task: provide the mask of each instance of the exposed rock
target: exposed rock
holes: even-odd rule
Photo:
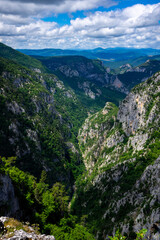
[[[71,149],[72,152],[78,154],[79,154],[78,150],[76,149],[73,143],[69,142],[66,143],[66,144],[69,149]]]
[[[12,103],[8,103],[7,106],[8,110],[12,111],[14,114],[20,114],[25,112],[25,110],[16,103],[18,102],[12,101]]]
[[[33,71],[35,71],[37,73],[41,73],[41,70],[37,68],[34,68]]]
[[[63,73],[68,77],[72,77],[70,78],[74,77],[78,77],[79,75],[78,71],[74,70],[73,70],[69,67],[66,65],[65,66],[61,66],[60,65],[59,70]]]
[[[32,233],[27,233],[23,230],[16,230],[13,234],[13,236],[12,237],[8,237],[8,235],[4,236],[1,237],[2,240],[55,240],[54,236],[52,236],[48,235],[48,236],[43,234],[43,235]]]
[[[14,216],[18,218],[21,216],[21,212],[18,199],[15,194],[15,192],[14,187],[10,178],[8,177],[10,176],[0,174],[0,213],[1,215]],[[1,221],[4,219],[0,219]]]
[[[96,238],[101,240],[114,233],[119,228],[130,237],[131,232],[136,232],[144,228],[148,229],[146,237],[152,240],[160,240],[160,234],[160,164],[159,149],[160,103],[160,86],[160,73],[157,73],[150,79],[134,88],[124,101],[120,104],[119,111],[112,104],[107,103],[104,109],[95,114],[88,117],[79,132],[79,144],[84,159],[84,163],[87,170],[87,174],[85,174],[86,186],[83,181],[82,197],[76,196],[78,200],[78,204],[81,204],[83,214],[90,215],[93,220],[93,224],[100,221],[102,225],[98,227]],[[97,209],[91,208],[93,202]],[[156,160],[155,156],[159,157]]]
[[[1,233],[1,240],[55,240],[54,236],[50,235],[40,234],[37,230],[32,227],[28,225],[29,223],[27,225],[24,223],[22,223],[12,218],[13,219],[11,219],[7,217],[0,217],[0,222],[2,226],[3,230]],[[24,229],[16,229],[19,228],[21,227]],[[5,232],[4,230],[5,228]]]

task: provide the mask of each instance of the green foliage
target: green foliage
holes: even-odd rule
[[[70,215],[68,212],[68,207],[69,197],[66,192],[65,186],[60,183],[55,183],[50,189],[48,184],[46,183],[47,179],[47,175],[45,171],[42,171],[40,180],[37,182],[36,178],[31,175],[20,170],[14,166],[16,158],[12,157],[7,159],[3,157],[4,158],[0,158],[0,169],[3,173],[8,174],[12,180],[17,194],[19,198],[20,203],[20,207],[24,210],[25,215],[30,218],[31,221],[36,222],[40,224],[41,230],[55,236],[57,240],[73,240],[71,239],[80,240],[93,240],[94,238],[87,230],[84,226],[78,224],[78,220],[76,216]]]
[[[147,232],[147,230],[145,229],[140,230],[138,233],[137,231],[137,235],[136,240],[143,240],[145,235]]]
[[[53,217],[54,217],[55,209],[55,200],[52,194],[48,189],[47,191],[43,193],[42,198],[42,202],[43,210],[40,216],[43,224],[44,224],[50,220],[52,221]]]
[[[50,185],[46,184],[47,176],[46,172],[43,170],[41,174],[41,176],[40,180],[36,185],[34,191],[35,199],[40,203],[42,203],[42,199],[43,195],[47,190],[49,186]]]
[[[59,214],[62,218],[64,216],[68,209],[67,210],[68,206],[69,196],[67,195],[65,190],[65,186],[60,183],[58,183],[58,182],[54,184],[51,191],[52,194],[54,199],[55,199],[55,207],[57,212],[59,212]]]
[[[115,236],[111,237],[110,235],[109,238],[111,240],[124,240],[127,238],[125,236],[121,236],[123,235],[118,231],[117,230]]]
[[[111,237],[110,235],[109,238],[111,240],[123,240],[128,239],[124,236],[122,236],[122,234],[118,231],[120,230],[116,231],[116,232],[115,236]],[[143,240],[145,235],[147,231],[148,230],[144,229],[141,230],[135,234],[137,235],[135,240]]]
[[[19,52],[10,47],[7,46],[2,43],[0,43],[0,57],[2,57],[12,60],[17,63],[21,65],[25,66],[29,68],[35,69],[39,69],[43,71],[43,72],[47,70],[46,69],[41,63],[41,62],[36,59]]]
[[[53,225],[49,226],[51,230],[51,233],[55,236],[56,240],[90,240],[94,240],[95,239],[92,234],[90,234],[84,226],[77,224],[77,219],[75,216],[71,216],[71,215],[67,218],[65,218],[61,219],[59,226]]]
[[[56,182],[59,177],[63,174],[69,185],[70,180],[68,176],[71,174],[71,179],[73,182],[82,171],[81,165],[83,165],[80,154],[74,155],[65,143],[66,142],[72,142],[78,150],[78,146],[76,138],[79,128],[86,116],[87,112],[79,102],[74,94],[74,100],[66,97],[67,88],[59,89],[56,84],[60,81],[53,75],[45,74],[38,74],[20,66],[6,59],[0,59],[0,67],[1,73],[5,72],[6,76],[1,78],[0,87],[4,89],[5,94],[0,94],[0,106],[3,113],[0,117],[0,154],[7,157],[16,155],[18,147],[19,155],[17,159],[17,166],[21,166],[22,170],[27,171],[39,178],[44,165],[53,171],[48,173],[49,183]],[[18,109],[18,113],[14,113],[14,109]],[[14,126],[17,136],[11,126]],[[53,95],[53,89],[55,89],[54,98]],[[9,140],[9,139],[12,139],[12,145]],[[9,104],[11,107],[7,107]]]

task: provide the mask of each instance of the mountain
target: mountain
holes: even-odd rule
[[[0,58],[0,74],[1,78],[0,85],[1,92],[0,97],[0,104],[2,113],[0,117],[0,156],[10,157],[11,156],[17,156],[17,164],[21,169],[29,172],[38,178],[44,169],[47,171],[50,182],[64,181],[70,186],[74,178],[72,170],[72,160],[79,165],[80,158],[76,149],[76,135],[79,127],[87,116],[87,111],[78,100],[75,94],[70,88],[66,88],[63,83],[55,75],[37,73],[16,64],[6,59]],[[76,168],[76,164],[74,164],[74,171],[75,175],[79,172],[80,166]]]
[[[53,235],[58,239],[59,235],[61,238],[72,239],[78,234],[80,240],[82,235],[85,240],[93,240],[94,238],[87,230],[76,216],[72,216],[68,209],[69,201],[73,194],[74,188],[74,184],[78,176],[83,172],[84,168],[76,137],[80,126],[88,115],[88,111],[78,99],[74,91],[70,88],[65,86],[63,82],[56,76],[52,74],[40,73],[34,70],[33,71],[13,61],[9,60],[7,54],[7,58],[0,58],[0,107],[1,111],[0,120],[0,215],[12,217],[35,224],[36,229],[40,229],[43,232]],[[6,233],[9,239],[14,236],[16,239],[23,236],[28,238],[28,234],[17,230],[21,229],[26,230],[22,223],[18,223],[17,220],[9,219],[7,223],[8,228],[4,229],[2,221],[0,219],[0,238],[5,239]],[[36,238],[43,238],[39,234]],[[46,237],[46,239],[51,239],[51,237]],[[17,228],[15,229],[14,222]]]
[[[109,74],[106,69],[103,65],[101,61],[97,60],[93,60],[86,58],[82,56],[64,56],[62,57],[37,57],[37,59],[41,61],[43,65],[44,65],[53,73],[59,77],[63,81],[65,85],[71,87],[76,93],[86,107],[93,106],[94,109],[98,110],[104,106],[106,101],[111,101],[118,105],[120,100],[125,97],[124,90],[122,84],[118,85],[116,81],[116,77]]]
[[[34,58],[31,57],[17,51],[10,47],[5,45],[6,44],[0,43],[0,57],[3,57],[13,61],[16,63],[24,66],[38,72],[46,72],[46,70],[44,66],[42,66],[41,62],[40,62]]]
[[[160,70],[160,61],[156,60],[149,60],[149,58],[146,62],[138,66],[133,68],[129,65],[124,65],[120,67],[120,74],[118,74],[116,75],[118,80],[124,84],[125,88],[129,90],[137,84],[138,84],[144,81],[148,78],[152,76],[155,73]]]
[[[110,80],[110,84],[105,86],[108,79],[108,74],[106,70],[102,65],[102,63],[98,60],[91,60],[84,57],[78,56],[69,56],[57,58],[43,58],[41,57],[33,58],[19,52],[3,44],[0,44],[0,56],[8,59],[13,61],[18,64],[27,67],[35,72],[42,73],[54,73],[62,80],[66,87],[70,87],[75,93],[79,100],[83,105],[85,107],[90,108],[86,111],[96,111],[100,110],[100,108],[104,106],[106,101],[112,101],[118,105],[120,100],[121,100],[125,97],[124,90],[119,88],[114,89],[114,82],[115,76]],[[81,70],[78,69],[78,62],[80,62],[82,66]],[[57,67],[53,66],[56,62],[60,65]],[[111,84],[113,85],[113,89],[107,87]],[[85,70],[85,75],[83,72],[83,67]]]
[[[147,235],[151,240],[159,239],[159,223],[160,201],[159,197],[160,151],[160,136],[159,132],[160,120],[160,71],[146,81],[133,88],[127,97],[123,100],[118,109],[113,103],[106,103],[106,106],[100,111],[88,117],[79,132],[79,144],[83,157],[86,170],[81,178],[77,182],[76,191],[72,203],[72,211],[80,217],[86,216],[88,226],[93,232],[97,239],[101,240],[114,233],[117,228],[130,239],[135,239],[135,232],[139,229],[146,228],[148,231]]]
[[[90,98],[95,100],[91,102],[101,103],[100,107],[104,106],[106,101],[115,102],[116,106],[123,97],[120,93],[128,94],[132,87],[150,77],[155,73],[160,70],[160,60],[148,60],[144,63],[136,67],[132,67],[131,65],[127,64],[121,66],[118,70],[114,72],[109,69],[104,67],[103,63],[99,60],[94,60],[90,59],[80,56],[64,56],[62,57],[37,57],[42,63],[44,65],[51,71],[62,79],[64,83],[71,87],[79,95],[80,93],[80,99],[82,99],[82,94],[84,94]]]
[[[135,239],[135,233],[145,227],[148,231],[146,237],[155,240],[159,239],[159,214],[160,210],[159,187],[159,161],[160,151],[159,134],[160,118],[159,114],[160,108],[160,72],[148,79],[149,76],[159,69],[159,61],[148,61],[137,68],[127,65],[121,67],[121,74],[116,75],[109,72],[99,60],[88,59],[82,56],[44,57],[38,57],[35,62],[30,57],[27,63],[28,57],[2,44],[3,46],[0,59],[0,107],[1,111],[0,120],[0,215],[10,217],[6,223],[0,218],[0,238],[5,239],[6,233],[9,239],[23,235],[28,238],[28,233],[24,233],[28,221],[43,233],[53,235],[56,240],[91,240],[96,239],[101,240],[105,239],[110,235],[114,235],[118,228],[122,234],[128,235],[129,240]],[[128,91],[132,86],[142,81],[144,81],[132,89],[126,98],[122,91]],[[4,228],[6,224],[6,232]]]
[[[66,55],[70,53],[70,56],[48,57],[44,57],[34,56],[38,60],[50,70],[55,74],[59,76],[64,82],[76,91],[78,95],[82,98],[82,94],[91,98],[83,102],[87,102],[88,105],[91,104],[95,105],[93,109],[99,110],[99,106],[103,107],[106,101],[110,101],[118,104],[123,97],[123,95],[118,94],[117,91],[123,93],[128,94],[131,88],[140,83],[148,78],[153,74],[160,70],[160,59],[159,55],[151,56],[151,54],[158,54],[160,50],[148,49],[130,49],[126,48],[104,49],[99,48],[92,50],[86,50],[85,53],[89,52],[93,54],[99,54],[101,55],[96,55],[92,58],[99,58],[102,59],[103,63],[99,60],[89,59],[83,56],[92,57],[82,54],[82,51],[77,51],[54,49],[55,55],[62,54]],[[114,63],[115,65],[109,64],[108,59],[106,65],[104,62],[103,54],[106,54],[110,58],[115,58]],[[110,67],[120,66],[114,70],[105,67],[104,65]],[[51,52],[51,49],[46,49],[42,50],[38,50],[43,53],[44,51]],[[31,50],[33,54],[39,55],[37,50]],[[30,54],[29,53],[30,50],[26,50],[26,53]],[[129,69],[125,67],[130,65]],[[96,98],[96,101],[91,100]],[[114,99],[116,95],[118,98]],[[122,65],[116,65],[122,63]],[[79,63],[81,66],[79,69]],[[74,83],[72,80],[74,77]],[[102,99],[99,101],[100,97]]]
[[[123,65],[129,64],[133,67],[136,67],[144,63],[148,60],[160,60],[160,55],[156,55],[152,56],[148,55],[146,56],[142,56],[135,58],[127,59],[120,61],[103,61],[103,62],[105,66],[115,70],[117,72],[118,69]]]
[[[147,49],[123,48],[105,48],[107,49],[99,48],[95,48],[97,49],[86,50],[82,50],[56,49],[19,49],[17,50],[27,55],[46,56],[60,56],[77,55],[86,57],[92,59],[96,59],[98,58],[102,60],[107,63],[107,61],[113,61],[115,62],[124,60],[133,59],[144,56],[156,55],[160,54],[160,50],[158,49]]]

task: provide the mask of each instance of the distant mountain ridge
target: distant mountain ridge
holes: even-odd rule
[[[21,52],[28,55],[45,56],[60,56],[77,55],[84,56],[91,59],[98,59],[98,58],[105,62],[106,66],[108,64],[106,63],[112,61],[110,62],[125,61],[131,59],[135,59],[144,56],[158,55],[160,54],[160,50],[158,49],[152,49],[148,48],[146,49],[122,48],[105,48],[107,49],[99,48],[95,48],[97,49],[87,50],[71,50],[65,49],[67,50],[61,49],[19,49],[17,50]]]
[[[101,86],[100,91],[102,92],[107,89],[111,91],[114,90],[127,94],[130,90],[133,87],[137,84],[140,83],[150,77],[155,73],[160,70],[160,60],[148,59],[147,57],[147,61],[136,67],[132,67],[132,66],[128,64],[122,65],[118,70],[113,71],[109,68],[106,68],[102,62],[103,61],[97,60],[89,59],[83,56],[68,56],[46,57],[42,57],[36,56],[36,60],[37,59],[51,71],[55,74],[64,79],[70,86],[74,83],[74,87],[76,90],[80,89],[85,91],[84,87],[80,85],[89,84],[90,94],[94,87],[90,85],[94,84],[97,89]],[[94,90],[92,96],[90,95],[91,98],[94,98],[100,94]],[[81,83],[83,80],[83,84]],[[87,94],[87,92],[84,93]]]

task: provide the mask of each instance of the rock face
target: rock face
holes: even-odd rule
[[[96,94],[96,88],[102,87],[116,90],[122,93],[128,94],[131,88],[137,84],[142,82],[150,77],[160,69],[160,61],[155,60],[149,61],[137,67],[132,67],[128,64],[123,65],[112,75],[109,69],[104,67],[101,61],[88,59],[84,57],[80,56],[62,56],[60,57],[52,57],[45,59],[40,59],[43,63],[48,68],[56,74],[60,73],[59,77],[63,76],[67,82],[72,88],[73,84],[73,80],[77,87],[85,91],[86,96],[86,90],[83,86],[83,82],[89,82],[89,90]],[[77,85],[76,82],[82,81],[82,83]],[[92,98],[93,94],[88,96]],[[95,87],[91,86],[94,83]]]
[[[135,234],[139,229],[146,228],[148,231],[146,235],[149,239],[155,240],[159,239],[160,235],[159,229],[160,223],[160,163],[160,136],[159,132],[160,120],[160,73],[156,73],[152,78],[134,88],[128,96],[123,101],[120,105],[119,110],[113,104],[107,103],[104,109],[97,113],[88,117],[79,132],[79,144],[87,171],[78,187],[78,195],[75,194],[73,207],[75,211],[79,205],[82,209],[78,213],[83,212],[83,215],[88,215],[88,220],[90,224],[94,226],[96,238],[100,240],[105,239],[109,235],[113,235],[118,228],[131,239],[135,239]]]
[[[42,59],[43,64],[44,64],[51,70],[56,74],[59,72],[61,77],[62,73],[64,77],[71,78],[69,82],[67,78],[67,82],[70,84],[71,81],[74,81],[74,83],[78,82],[77,87],[80,89],[84,90],[85,94],[89,96],[89,97],[93,99],[93,94],[87,94],[86,89],[86,81],[88,84],[87,88],[90,93],[92,90],[95,95],[96,93],[96,88],[102,87],[107,88],[112,88],[124,93],[128,92],[127,88],[124,85],[117,77],[110,74],[108,70],[103,65],[101,61],[88,59],[84,57],[80,56],[65,56],[63,57],[51,57],[47,59]]]
[[[0,174],[0,215],[14,216],[18,218],[19,217],[21,216],[21,212],[18,199],[15,194],[15,192],[14,187],[10,178],[6,175]]]
[[[3,231],[0,232],[1,236],[0,240],[55,240],[54,236],[50,235],[41,234],[35,229],[27,224],[27,225],[24,223],[22,223],[12,218],[4,217],[0,217],[0,222],[3,227]],[[23,229],[20,229],[21,228]]]
[[[19,230],[15,231],[12,237],[4,236],[3,235],[1,239],[4,240],[31,240],[29,239],[36,240],[55,240],[54,236],[51,236],[47,235],[49,236],[42,234],[44,235],[37,234],[33,233],[35,232],[27,233],[23,230]]]
[[[128,96],[124,99],[119,108],[119,112],[115,104],[107,103],[103,110],[95,114],[88,117],[79,132],[79,142],[80,146],[86,165],[87,169],[92,168],[96,161],[96,166],[99,168],[103,167],[104,165],[114,161],[118,162],[128,151],[134,153],[129,155],[131,159],[137,151],[143,150],[146,142],[148,139],[148,143],[152,139],[160,120],[159,113],[159,100],[160,102],[159,95],[160,89],[159,85],[160,79],[160,75],[156,73],[152,80],[149,80],[140,85],[134,88]],[[149,85],[149,81],[151,82]]]
[[[127,64],[122,66],[121,66],[120,70],[120,74],[117,75],[117,77],[123,84],[128,91],[135,86],[135,85],[140,83],[143,82],[154,74],[158,71],[160,70],[160,61],[156,60],[149,60],[137,67],[132,68],[132,67]]]

